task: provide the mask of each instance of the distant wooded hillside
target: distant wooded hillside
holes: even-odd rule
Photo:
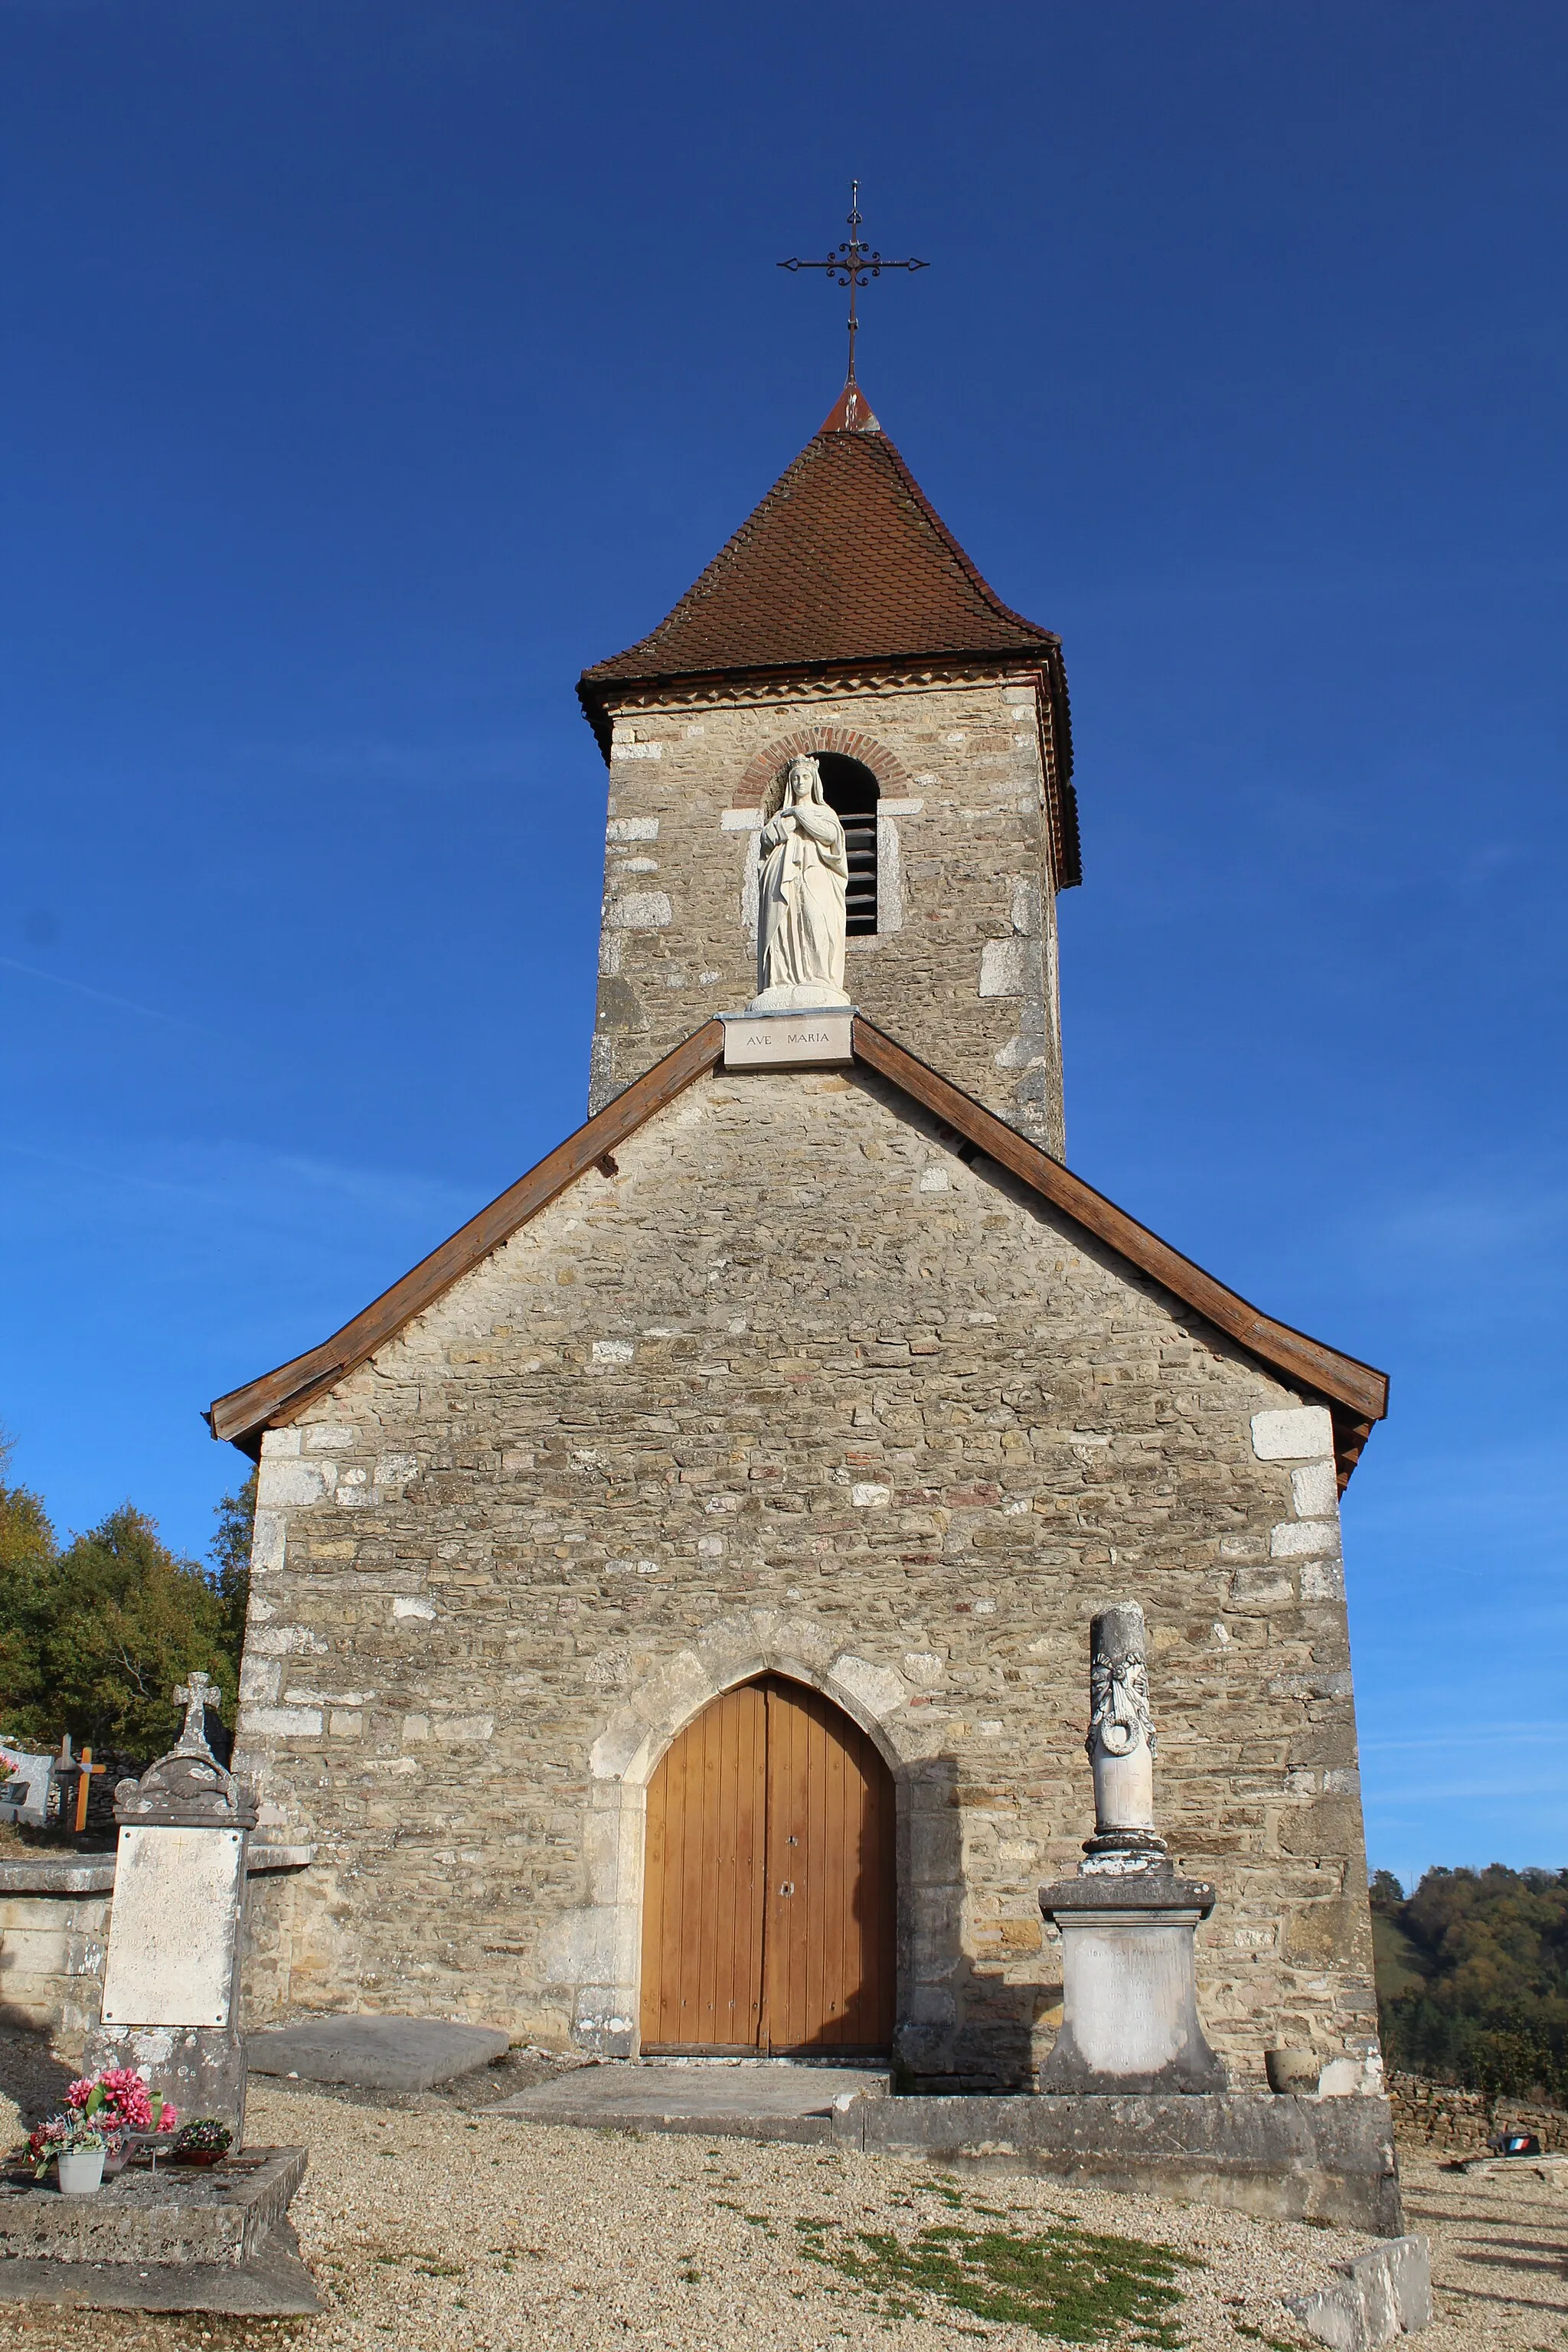
[[[1495,2095],[1536,2096],[1568,2104],[1568,1871],[1511,1870],[1494,1864],[1483,1871],[1431,1869],[1408,1899],[1391,1873],[1376,1873],[1371,1889],[1381,2030],[1387,2064]]]

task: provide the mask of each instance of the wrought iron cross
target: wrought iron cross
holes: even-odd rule
[[[930,264],[918,258],[889,260],[860,239],[862,217],[858,210],[858,180],[852,180],[852,207],[847,225],[851,228],[851,239],[840,242],[835,252],[823,260],[808,260],[794,257],[776,265],[794,273],[803,268],[826,270],[840,287],[849,289],[847,384],[856,384],[856,341],[858,328],[857,292],[885,269],[920,270]]]

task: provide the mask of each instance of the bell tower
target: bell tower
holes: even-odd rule
[[[578,694],[609,765],[605,872],[590,1108],[596,1110],[714,1013],[740,1011],[755,994],[759,837],[795,754],[811,753],[844,831],[848,861],[846,991],[877,1024],[1057,1157],[1065,1152],[1055,899],[1080,878],[1067,688],[1059,639],[1003,605],[937,515],[853,382],[821,428],[667,618],[638,645],[584,672]]]

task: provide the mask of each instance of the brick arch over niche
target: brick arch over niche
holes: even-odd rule
[[[884,797],[912,797],[912,784],[900,761],[876,740],[854,729],[837,726],[807,727],[774,741],[753,758],[733,796],[732,805],[739,809],[761,807],[766,791],[793,756],[822,752],[842,754],[857,760],[874,772]]]

